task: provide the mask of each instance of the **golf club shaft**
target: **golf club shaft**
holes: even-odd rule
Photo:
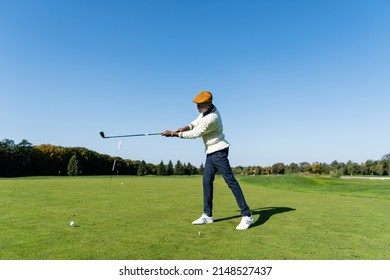
[[[116,138],[131,137],[146,136],[150,136],[161,135],[161,133],[151,133],[139,134],[123,135],[109,136],[105,136],[104,132],[100,132],[101,137],[104,138]]]

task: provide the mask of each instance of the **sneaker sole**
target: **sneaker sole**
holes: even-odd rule
[[[192,222],[193,225],[200,225],[207,224],[211,224],[214,222],[212,221],[210,222],[198,222],[200,223],[196,222]]]

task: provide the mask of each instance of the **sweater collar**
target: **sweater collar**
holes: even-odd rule
[[[203,117],[204,117],[213,112],[215,112],[216,108],[212,103],[210,107],[206,112],[203,113]]]

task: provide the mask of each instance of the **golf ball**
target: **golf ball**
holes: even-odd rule
[[[70,226],[74,226],[75,224],[74,220],[73,222],[72,220],[70,223]]]

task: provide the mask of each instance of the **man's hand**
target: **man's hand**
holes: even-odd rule
[[[179,135],[175,132],[168,130],[164,131],[162,134],[162,136],[169,137],[174,137]]]
[[[167,130],[163,132],[162,135],[167,137],[171,137],[172,135],[172,131],[168,130]]]

